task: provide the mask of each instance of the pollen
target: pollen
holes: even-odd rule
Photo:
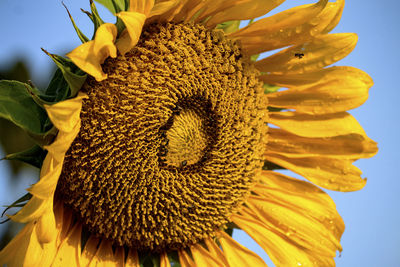
[[[207,237],[212,237],[216,230],[223,228],[228,223],[228,219],[243,203],[263,165],[262,155],[265,148],[267,105],[261,83],[257,80],[258,73],[248,58],[241,53],[240,45],[226,38],[221,30],[206,30],[201,24],[151,24],[144,28],[139,43],[129,53],[106,61],[103,67],[109,78],[99,83],[89,77],[82,90],[89,96],[83,103],[81,115],[81,130],[66,155],[57,190],[65,204],[72,208],[88,230],[95,235],[112,240],[115,245],[125,246],[143,251],[158,251],[184,248]]]

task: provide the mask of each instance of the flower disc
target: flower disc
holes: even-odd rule
[[[89,78],[83,89],[89,97],[84,101],[81,116],[81,131],[67,153],[57,189],[64,202],[74,209],[85,225],[92,233],[112,240],[115,244],[153,251],[182,248],[213,235],[216,229],[223,228],[231,214],[242,204],[263,164],[262,156],[265,146],[267,106],[261,83],[256,78],[258,74],[254,67],[241,53],[240,47],[217,30],[207,30],[201,25],[172,24],[146,26],[136,47],[123,56],[107,60],[103,67],[109,78],[101,82]]]

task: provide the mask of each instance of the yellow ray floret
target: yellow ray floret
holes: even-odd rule
[[[94,77],[99,81],[106,79],[107,75],[102,71],[101,65],[108,56],[115,58],[117,55],[117,51],[114,42],[117,35],[117,29],[115,25],[110,23],[105,23],[100,26],[96,32],[94,40],[84,43],[76,48],[67,55],[73,62],[77,66],[84,71]]]
[[[55,223],[53,211],[53,201],[54,193],[61,171],[65,154],[78,133],[80,128],[80,114],[82,103],[82,99],[87,96],[83,94],[79,94],[76,98],[57,103],[51,106],[45,105],[45,107],[50,119],[59,132],[54,142],[50,145],[44,148],[48,151],[41,170],[39,182],[30,187],[28,190],[33,196],[30,200],[17,214],[10,217],[15,221],[27,223],[35,220],[39,220],[37,225],[38,229],[38,239],[44,243],[50,242],[54,235]]]

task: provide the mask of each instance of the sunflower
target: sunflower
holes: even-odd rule
[[[377,151],[375,142],[368,138],[356,120],[346,111],[358,107],[367,99],[372,80],[366,73],[353,67],[328,66],[349,54],[357,43],[357,35],[350,33],[328,34],[339,22],[345,1],[328,2],[324,0],[290,9],[272,16],[254,20],[280,5],[284,0],[98,0],[116,16],[116,24],[103,22],[91,1],[91,12],[84,11],[93,22],[96,32],[90,41],[70,18],[82,43],[65,58],[46,52],[59,67],[46,91],[14,81],[0,81],[8,100],[2,114],[26,130],[39,144],[33,148],[7,157],[26,161],[41,168],[39,181],[28,189],[28,193],[9,207],[23,206],[21,210],[9,218],[27,225],[0,253],[0,264],[17,266],[266,266],[262,258],[231,238],[233,229],[242,229],[264,249],[277,266],[333,266],[336,252],[342,250],[340,242],[344,224],[330,197],[317,186],[330,190],[351,191],[362,189],[366,182],[359,169],[352,165],[355,160],[373,156]],[[309,182],[284,175],[279,169],[286,169],[305,177]],[[259,61],[259,53],[285,48]],[[247,26],[240,27],[240,20],[251,20]]]

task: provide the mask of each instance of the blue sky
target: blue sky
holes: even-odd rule
[[[400,2],[393,0],[380,1],[364,0],[347,1],[341,22],[333,32],[356,32],[359,37],[358,45],[349,56],[334,65],[349,65],[362,69],[371,75],[375,83],[370,92],[370,99],[361,107],[351,112],[359,121],[371,138],[378,142],[380,150],[374,158],[359,161],[355,164],[363,170],[363,177],[369,178],[365,188],[358,192],[348,193],[328,192],[334,199],[347,226],[342,239],[343,253],[336,259],[337,267],[364,266],[400,266],[400,214],[399,210],[400,196],[398,192],[400,181],[397,168],[400,164],[398,153],[400,147],[397,139],[399,131],[399,117],[400,113],[397,109],[400,96],[399,91],[396,87],[400,69],[398,65],[400,58],[398,27],[400,23],[398,12],[400,8]],[[33,1],[25,0],[0,0],[0,69],[19,57],[26,58],[33,75],[33,82],[40,85],[41,81],[49,79],[52,62],[40,49],[42,47],[53,53],[63,54],[80,44],[60,1],[48,0]],[[4,162],[0,162],[0,205],[8,204],[24,193],[23,189],[35,181],[35,175],[27,171],[22,175],[27,176],[20,185],[11,184],[9,168]],[[78,9],[82,7],[88,9],[88,1],[64,0],[66,4],[82,29],[90,36],[92,30],[88,19]],[[244,235],[240,233],[235,236],[244,244],[248,246],[264,257],[265,253]],[[288,0],[277,10],[283,10],[299,4],[314,2],[312,1]]]

